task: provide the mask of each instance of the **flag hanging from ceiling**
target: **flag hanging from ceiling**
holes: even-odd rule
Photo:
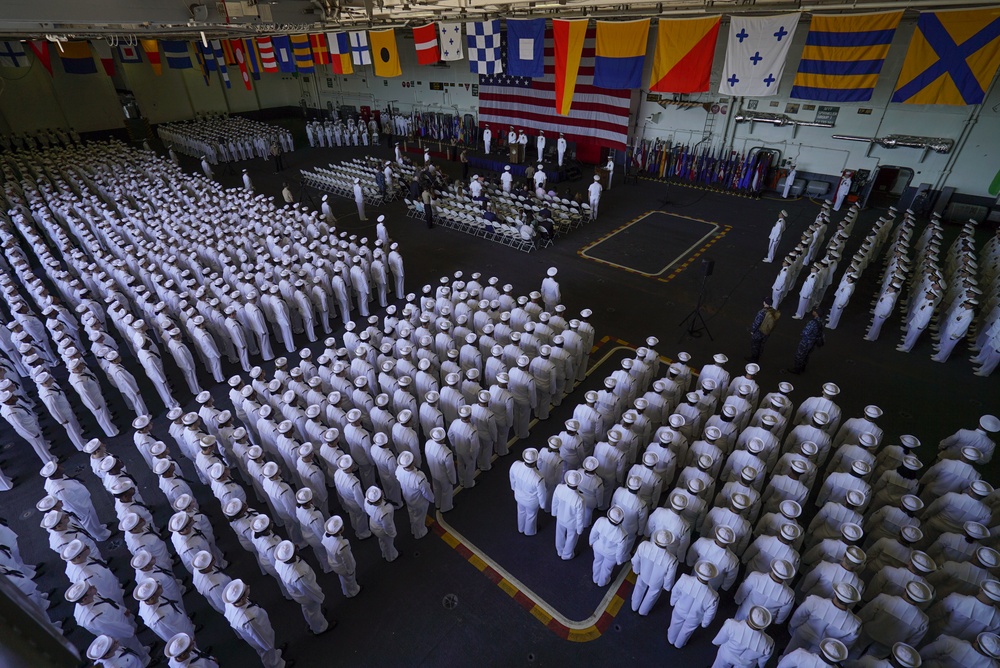
[[[124,64],[135,64],[142,63],[143,61],[138,45],[119,45],[117,48],[119,60]]]
[[[275,59],[277,63],[279,71],[286,73],[294,73],[296,69],[295,61],[292,51],[290,40],[288,36],[272,36],[271,41],[274,51]]]
[[[327,35],[331,57],[331,66],[334,74],[352,74],[353,70],[349,37],[346,32],[340,32],[336,33],[328,33]]]
[[[247,60],[247,66],[253,80],[259,80],[261,74],[263,69],[259,52],[254,38],[244,38],[244,49]]]
[[[97,55],[105,72],[109,76],[114,76],[115,70],[115,66],[111,48],[109,44],[104,39],[96,39],[91,43],[94,51]]]
[[[642,87],[642,72],[646,51],[650,22],[649,18],[634,21],[620,22],[597,21],[594,83],[599,86],[618,89],[636,89]]]
[[[711,74],[721,20],[721,16],[712,16],[684,19],[659,19],[656,49],[654,55],[650,83],[650,91],[674,93],[692,93],[709,91]]]
[[[210,85],[209,71],[214,71],[216,67],[214,56],[210,46],[205,45],[203,42],[197,42],[195,50],[196,58],[201,70],[206,86]]]
[[[309,35],[309,40],[312,52],[313,61],[315,65],[321,65],[330,64],[331,60],[330,56],[330,52],[327,45],[327,40],[325,35],[317,33]]]
[[[462,32],[462,23],[458,22],[452,23],[443,23],[439,23],[441,61],[455,61],[464,59],[464,42]]]
[[[907,51],[891,101],[899,103],[964,105],[981,104],[985,98],[985,92],[1000,65],[1000,7],[982,9],[921,12]]]
[[[2,41],[0,44],[0,67],[21,68],[30,66],[27,55],[20,41]]]
[[[351,31],[349,35],[352,57],[352,61],[354,65],[369,65],[372,63],[371,54],[368,43],[368,37],[366,31]]]
[[[763,97],[777,95],[789,47],[796,31],[799,14],[792,13],[765,17],[732,16],[724,66],[719,92],[726,95]]]
[[[47,40],[32,40],[28,43],[32,51],[51,76],[53,72],[51,61],[51,55],[49,51]]]
[[[554,19],[552,32],[554,65],[554,98],[556,113],[566,116],[570,113],[580,66],[584,44],[588,31],[588,19],[564,20]]]
[[[265,36],[256,38],[256,42],[260,53],[261,65],[264,72],[278,72],[279,70],[276,59],[273,43],[270,37]]]
[[[217,65],[218,70],[226,88],[231,88],[231,82],[228,74],[228,70],[225,59],[224,50],[221,42],[217,39],[212,39],[211,44],[212,52]]]
[[[500,21],[495,19],[490,21],[474,22],[466,22],[466,29],[467,45],[471,72],[477,74],[491,74],[503,72],[501,45],[500,44],[501,35],[500,26]]]
[[[847,102],[860,102],[870,100],[903,11],[845,15],[813,15],[790,97],[822,101]]]
[[[59,55],[62,62],[64,71],[68,74],[90,74],[97,73],[97,69],[88,42],[84,41],[62,42],[62,50]]]
[[[507,31],[507,71],[514,76],[540,77],[544,75],[544,39],[546,24],[545,19],[536,19],[520,20],[508,19],[506,23]]]
[[[490,124],[495,128],[511,126],[529,128],[534,131],[543,130],[547,136],[555,138],[561,131],[568,141],[624,149],[628,136],[632,91],[598,88],[593,82],[595,66],[595,29],[586,30],[586,20],[573,21],[571,26],[563,26],[575,40],[581,26],[584,30],[582,43],[577,60],[577,74],[575,78],[575,96],[567,115],[560,115],[556,108],[557,85],[556,80],[556,54],[553,37],[560,28],[556,19],[552,31],[546,31],[544,49],[544,74],[542,78],[515,77],[507,73],[480,77],[480,126]]]
[[[379,31],[369,31],[369,36],[375,75],[388,78],[402,75],[394,29]]]
[[[223,52],[225,64],[229,67],[237,65],[233,50],[229,40],[227,39],[221,39],[222,50]]]
[[[188,42],[180,40],[161,40],[160,44],[162,49],[164,58],[168,67],[172,69],[191,69],[193,66],[188,47]]]
[[[154,74],[158,76],[162,74],[162,67],[159,50],[159,45],[157,39],[141,39],[140,42],[147,59],[150,64]]]
[[[307,34],[297,34],[290,36],[290,42],[297,71],[304,73],[315,73],[315,68],[312,53],[311,45]]]
[[[441,60],[441,53],[438,44],[437,28],[435,23],[431,23],[420,27],[413,28],[413,34],[418,63],[422,65],[434,64]]]
[[[233,39],[229,41],[234,57],[237,66],[240,72],[244,85],[247,90],[252,90],[246,47],[242,39]]]

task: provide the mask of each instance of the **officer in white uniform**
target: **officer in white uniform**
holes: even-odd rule
[[[579,489],[582,478],[581,474],[575,470],[565,472],[564,482],[556,486],[551,502],[551,512],[556,521],[556,550],[561,559],[570,560],[575,556],[574,551],[579,537],[589,524],[590,513],[583,495]]]
[[[557,141],[557,162],[559,167],[562,167],[567,146],[567,142],[564,137],[563,133],[560,133],[559,137]]]
[[[593,582],[600,587],[604,587],[608,585],[611,579],[611,573],[615,566],[625,563],[628,558],[628,538],[622,526],[625,516],[624,510],[616,506],[612,506],[606,516],[598,518],[591,530],[589,540],[594,552],[593,575]]]
[[[257,652],[261,661],[265,668],[284,668],[285,664],[281,651],[275,647],[275,635],[267,614],[263,609],[248,600],[249,588],[242,580],[237,579],[229,584],[223,594],[226,605],[225,617],[235,632]]]
[[[326,550],[328,560],[333,570],[338,576],[344,596],[350,598],[357,595],[361,589],[357,582],[356,575],[356,564],[349,541],[343,535],[343,520],[335,514],[326,521],[323,544]]]
[[[141,666],[149,665],[150,659],[148,651],[137,639],[137,629],[131,614],[124,606],[100,595],[93,586],[85,582],[72,584],[65,592],[65,600],[74,605],[74,619],[78,625],[96,636],[104,635],[112,638],[139,658]]]
[[[522,461],[516,462],[512,465],[509,473],[510,483],[517,505],[517,514],[518,532],[530,536],[536,535],[538,509],[547,510],[547,493],[544,479],[537,466],[538,452],[535,448],[527,448],[522,454]]]
[[[672,609],[667,635],[669,643],[679,649],[685,646],[693,633],[699,627],[706,628],[712,623],[718,610],[719,594],[710,584],[717,576],[717,568],[709,561],[700,561],[695,564],[692,574],[682,574],[672,588],[670,602]]]
[[[770,625],[772,617],[769,611],[761,607],[753,607],[745,621],[727,620],[712,642],[719,647],[712,668],[752,668],[756,666],[763,668],[770,658],[774,648],[774,641],[763,631]]]
[[[302,608],[303,615],[312,633],[318,635],[328,630],[330,626],[322,611],[322,605],[325,599],[324,593],[317,582],[315,573],[309,565],[297,556],[295,546],[291,541],[282,541],[276,548],[276,569],[289,594]]]
[[[429,506],[435,501],[433,490],[424,473],[416,467],[413,454],[408,451],[403,451],[398,458],[398,466],[395,473],[404,500],[406,504],[412,535],[417,539],[421,538],[427,534],[426,517]]]
[[[668,549],[673,540],[673,536],[665,530],[659,530],[654,533],[651,540],[646,540],[640,544],[631,560],[632,570],[637,576],[632,598],[632,609],[643,616],[647,615],[663,591],[670,591],[674,585],[678,560]]]
[[[372,533],[377,537],[383,558],[390,563],[400,555],[394,545],[394,540],[396,533],[392,506],[386,502],[381,491],[378,487],[372,486],[366,491],[364,509],[369,519],[369,526]]]

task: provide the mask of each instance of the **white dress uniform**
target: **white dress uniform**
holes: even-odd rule
[[[328,559],[334,572],[338,575],[344,596],[350,598],[357,595],[361,589],[356,580],[356,564],[349,541],[342,535],[341,530],[343,523],[339,517],[333,516],[327,522],[327,530],[323,539],[323,544],[326,549]]]
[[[859,611],[858,616],[863,625],[865,640],[870,646],[868,652],[879,658],[889,657],[892,646],[899,641],[914,646],[919,646],[929,627],[929,617],[918,607],[905,598],[888,594],[879,594]]]
[[[412,534],[417,539],[421,538],[428,533],[426,526],[426,517],[430,504],[434,502],[434,496],[432,488],[424,473],[414,466],[414,459],[411,453],[405,452],[400,455],[401,463],[395,471],[395,476],[401,489],[403,499],[405,500]]]
[[[150,659],[148,651],[138,640],[136,627],[132,617],[125,608],[110,600],[94,595],[92,602],[85,604],[79,601],[75,603],[74,618],[77,624],[96,636],[106,635],[114,639],[139,657],[143,666],[147,665]]]
[[[334,485],[342,508],[347,511],[356,536],[360,539],[368,538],[371,534],[364,510],[364,494],[361,483],[353,473],[343,468],[346,464],[348,470],[354,463],[346,463],[342,457],[334,477]]]
[[[769,234],[769,243],[768,252],[764,260],[765,263],[769,263],[773,262],[777,248],[786,225],[784,216],[782,215],[776,221]]]
[[[556,521],[555,541],[557,554],[564,560],[569,560],[573,558],[576,545],[580,536],[589,523],[589,512],[583,495],[578,489],[582,476],[575,470],[567,473],[566,480],[574,485],[563,483],[556,486],[551,502],[551,512]]]
[[[589,542],[594,552],[594,557],[592,578],[594,583],[600,587],[607,586],[611,579],[611,573],[615,566],[625,563],[628,558],[628,538],[621,525],[624,514],[621,510],[613,507],[607,516],[600,517],[594,524],[590,533]],[[611,517],[615,517],[619,523],[612,522]]]
[[[308,493],[302,494],[307,490],[298,490],[297,495],[296,515],[305,540],[313,550],[318,562],[324,573],[329,573],[332,569],[327,557],[327,552],[322,543],[326,519],[323,513],[312,503],[314,496]]]
[[[518,531],[523,534],[532,536],[536,534],[537,517],[539,509],[547,510],[547,493],[544,478],[537,468],[528,464],[534,464],[537,460],[537,451],[529,447],[524,453],[524,461],[514,462],[509,472],[510,484],[517,506],[517,517]]]
[[[770,658],[774,648],[774,642],[767,634],[750,626],[748,622],[729,619],[724,624],[712,642],[719,647],[714,663],[711,668],[763,668]]]
[[[303,615],[313,635],[322,633],[329,628],[329,624],[322,613],[322,607],[325,597],[323,591],[317,582],[315,573],[309,565],[295,555],[295,548],[288,540],[278,546],[276,569],[289,594],[302,608]]]
[[[739,559],[726,547],[718,544],[713,537],[704,536],[695,541],[688,550],[686,562],[689,566],[693,566],[700,561],[707,561],[715,566],[717,574],[709,583],[713,588],[728,591],[735,582],[740,566]]]
[[[735,596],[735,602],[740,606],[733,617],[738,620],[743,620],[747,618],[752,607],[757,606],[763,607],[771,613],[775,623],[782,624],[788,619],[795,602],[795,596],[793,591],[785,582],[776,582],[770,573],[758,572],[749,572],[737,590]]]
[[[719,603],[719,593],[707,583],[700,580],[691,574],[684,574],[678,578],[671,591],[670,602],[672,609],[668,630],[668,642],[676,648],[684,647],[695,630],[700,627],[707,628],[715,618]]]
[[[426,441],[424,451],[432,481],[435,501],[437,509],[442,513],[450,511],[453,507],[454,488],[457,483],[457,471],[454,454],[444,442],[446,435],[442,427],[436,427],[430,432],[437,435]]]
[[[933,604],[928,610],[929,624],[929,637],[937,637],[947,635],[958,637],[972,642],[979,633],[986,632],[997,633],[1000,629],[1000,614],[995,603],[986,603],[977,596],[971,596],[953,593]]]
[[[377,537],[383,558],[390,562],[394,561],[400,554],[393,544],[396,533],[392,506],[384,501],[378,488],[370,488],[366,496],[364,508],[369,518],[370,531]],[[373,490],[380,493],[374,495]]]
[[[799,648],[805,648],[817,653],[820,648],[820,642],[825,638],[833,638],[841,641],[850,649],[858,639],[862,629],[862,620],[848,610],[844,610],[836,606],[832,600],[811,595],[806,598],[796,609],[788,623],[788,628],[792,637],[785,653],[787,654]]]
[[[47,493],[62,502],[65,509],[75,515],[79,520],[83,529],[95,540],[102,543],[112,534],[100,521],[98,514],[93,504],[89,490],[81,482],[63,477],[58,479],[50,477],[46,479],[44,486]]]
[[[672,539],[669,534],[657,532],[651,540],[642,541],[631,560],[632,569],[637,576],[631,602],[633,611],[637,611],[641,615],[646,617],[663,591],[670,591],[674,585],[678,560],[667,548]]]
[[[194,626],[183,606],[183,602],[168,600],[161,595],[148,600],[139,600],[139,616],[147,627],[166,643],[177,633],[185,633],[194,638]],[[143,587],[147,586],[155,591],[156,583],[148,580],[140,583],[136,590],[136,596],[143,595]]]
[[[219,614],[225,615],[225,602],[223,598],[224,590],[233,579],[209,562],[203,554],[200,560],[196,557],[196,567],[192,575],[192,583],[197,590]],[[197,566],[205,566],[199,569]]]
[[[230,602],[231,597],[227,595],[225,617],[237,634],[258,653],[261,661],[265,668],[284,668],[285,663],[280,650],[275,648],[275,635],[266,611],[254,604],[244,601],[238,604]],[[227,588],[227,594],[232,592],[231,588]]]

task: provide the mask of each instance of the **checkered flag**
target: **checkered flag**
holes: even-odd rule
[[[476,74],[485,75],[503,73],[500,20],[479,22],[466,22],[467,48],[471,72]]]

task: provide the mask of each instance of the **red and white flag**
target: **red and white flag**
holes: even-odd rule
[[[102,65],[104,70],[108,76],[114,76],[115,70],[115,65],[112,53],[111,47],[104,39],[93,39],[91,44],[99,59]]]
[[[435,23],[431,23],[420,27],[413,28],[414,43],[418,60],[418,64],[424,65],[437,63],[440,59],[440,51],[438,43],[437,29]]]
[[[245,49],[245,45],[242,39],[231,39],[229,41],[233,54],[235,60],[240,72],[244,85],[247,90],[252,90],[250,75],[247,62],[247,55]]]
[[[256,39],[261,61],[261,65],[264,72],[278,72],[279,70],[272,42],[270,37],[265,36],[263,37],[257,37]]]

